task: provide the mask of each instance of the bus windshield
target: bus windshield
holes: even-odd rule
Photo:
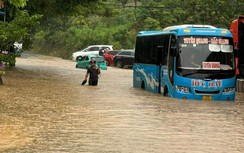
[[[216,79],[233,77],[234,75],[235,63],[234,65],[233,41],[231,38],[221,37],[216,37],[190,36],[178,37],[179,49],[179,53],[176,58],[177,62],[177,73],[182,76],[193,78],[205,79],[207,78],[212,79]]]

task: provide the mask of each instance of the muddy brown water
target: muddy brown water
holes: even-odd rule
[[[41,152],[56,153],[77,153],[81,152],[88,153],[187,153],[244,153],[244,93],[237,93],[235,102],[231,102],[193,101],[182,100],[171,98],[166,98],[160,95],[148,92],[140,89],[136,89],[132,87],[132,70],[109,67],[107,71],[102,71],[98,86],[92,87],[87,85],[81,86],[80,84],[85,75],[85,69],[75,69],[75,62],[58,58],[28,53],[24,53],[17,61],[16,66],[7,72],[3,77],[4,85],[0,87],[0,152],[14,153],[18,152],[23,153]]]

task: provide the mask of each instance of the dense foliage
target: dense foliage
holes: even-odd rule
[[[30,15],[26,12],[28,11],[23,11],[17,10],[14,19],[9,22],[0,22],[0,34],[1,32],[0,39],[0,48],[1,50],[5,50],[9,49],[12,44],[16,41],[26,40],[31,38],[31,34],[35,34],[32,32],[34,31],[33,27],[37,27],[36,26],[38,22],[39,16],[35,15],[36,16],[28,16]]]
[[[34,33],[34,27],[37,27],[38,21],[41,16],[36,14],[37,15],[30,16],[26,10],[18,9],[24,6],[26,4],[27,0],[4,0],[4,5],[7,11],[6,12],[6,17],[5,15],[6,20],[2,21],[0,21],[0,51],[5,51],[12,52],[12,49],[15,41],[22,41],[29,42],[29,41]],[[14,61],[15,61],[14,54],[9,54],[9,58],[7,55],[1,55],[0,62],[0,63],[5,62],[13,63],[14,66],[13,60]],[[26,43],[26,47],[28,47],[28,43]]]
[[[40,26],[36,28],[37,32],[32,40],[33,50],[50,55],[59,56],[65,58],[69,58],[72,52],[85,48],[89,45],[98,44],[113,44],[115,49],[129,48],[133,48],[134,46],[135,37],[138,31],[145,30],[160,30],[167,26],[181,24],[207,24],[224,28],[228,28],[232,20],[238,17],[238,15],[244,15],[244,2],[239,0],[218,0],[214,1],[210,0],[166,0],[168,1],[162,0],[28,0],[25,8],[31,15],[38,14],[43,15]]]

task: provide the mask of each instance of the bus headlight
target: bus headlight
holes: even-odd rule
[[[224,95],[225,94],[232,92],[235,92],[235,88],[225,88],[223,91]]]
[[[180,92],[186,93],[190,93],[190,89],[188,87],[180,86],[176,85],[176,90]]]

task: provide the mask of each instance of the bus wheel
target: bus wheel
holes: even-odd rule
[[[163,95],[166,97],[168,97],[168,89],[165,85],[164,90],[164,91]]]
[[[144,89],[145,89],[145,87],[144,80],[141,85],[141,88]]]

